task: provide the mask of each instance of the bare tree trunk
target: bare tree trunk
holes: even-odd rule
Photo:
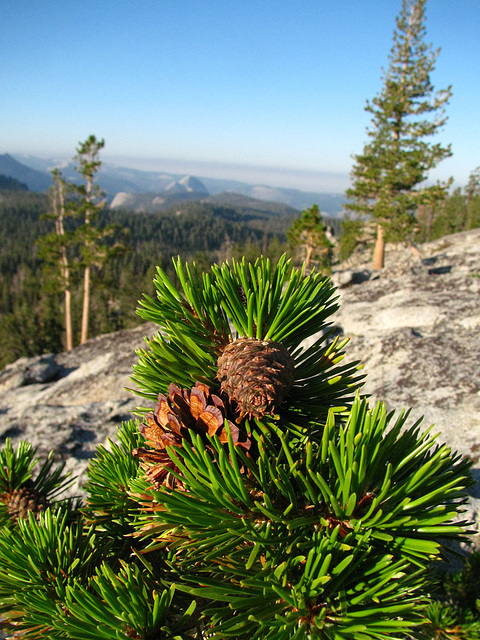
[[[104,140],[98,140],[92,134],[85,142],[78,145],[76,158],[80,165],[78,170],[86,184],[76,190],[80,201],[80,209],[84,214],[84,223],[82,231],[84,245],[81,250],[84,269],[84,282],[81,339],[80,343],[83,344],[88,339],[91,275],[93,266],[100,267],[102,263],[96,243],[103,236],[102,232],[91,227],[101,207],[97,202],[100,193],[99,188],[92,183],[101,163],[98,159],[98,153],[104,146]],[[105,247],[105,256],[109,252]]]
[[[84,292],[83,303],[82,318],[81,335],[80,344],[82,344],[87,340],[88,334],[89,312],[90,288],[90,266],[86,265],[84,272]]]
[[[376,270],[381,270],[384,266],[385,243],[384,236],[383,228],[381,224],[377,224],[377,234],[375,248],[374,252],[373,269]]]
[[[69,272],[68,261],[65,247],[63,246],[61,260],[62,258],[62,273],[64,285],[65,309],[65,327],[66,349],[69,352],[73,347],[73,338],[71,312],[71,296],[69,276]]]
[[[71,293],[69,288],[65,288],[65,320],[66,342],[66,350],[69,351],[73,348],[72,321],[71,323]]]
[[[65,246],[62,246],[60,258],[61,264],[61,272],[63,283],[65,302],[65,342],[66,350],[69,351],[73,348],[73,333],[72,328],[71,305],[70,276],[68,261],[67,250]],[[65,184],[60,178],[59,174],[54,174],[56,185],[56,192],[54,195],[54,211],[57,215],[56,222],[56,231],[58,235],[65,236],[64,224],[65,210]],[[59,211],[57,211],[57,195],[58,197]]]
[[[306,247],[306,248],[305,269],[308,269],[310,263],[311,257],[313,250],[313,246],[307,244]]]
[[[84,284],[83,299],[82,320],[80,344],[83,344],[87,340],[88,336],[89,313],[90,291],[90,264],[87,263],[84,270]],[[87,180],[86,191],[86,197],[87,203],[90,203],[91,199],[93,179],[90,175]],[[85,213],[85,225],[87,229],[90,224],[90,211],[87,205]]]

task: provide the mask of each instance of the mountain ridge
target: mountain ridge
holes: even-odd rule
[[[193,193],[189,188],[188,183],[198,180],[210,195],[214,195],[224,192],[232,192],[262,200],[282,203],[300,211],[317,203],[321,211],[331,216],[340,216],[345,199],[343,193],[327,192],[309,192],[290,188],[274,187],[263,184],[254,184],[233,180],[227,180],[159,171],[147,171],[103,163],[99,170],[98,181],[101,188],[106,191],[109,202],[113,201],[117,193],[143,194],[163,192],[172,182],[182,186],[176,188],[181,193]],[[10,154],[0,155],[0,173],[25,183],[32,191],[46,191],[52,182],[49,173],[56,165],[60,168],[65,178],[69,180],[79,180],[72,163],[63,163],[50,159],[44,159],[27,156],[26,162],[31,162],[35,169],[21,162],[21,155],[16,158]],[[7,162],[5,158],[12,159]]]
[[[11,154],[0,154],[0,174],[8,178],[12,178],[26,185],[30,190],[37,191],[43,191],[48,189],[51,183],[51,176],[44,172],[32,168],[17,161]]]

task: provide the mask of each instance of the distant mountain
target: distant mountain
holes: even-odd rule
[[[226,192],[209,196],[197,191],[187,192],[187,191],[166,190],[158,193],[141,193],[131,194],[123,192],[117,193],[110,205],[110,209],[117,210],[133,211],[137,213],[158,213],[166,210],[174,206],[178,206],[178,213],[185,209],[182,205],[192,201],[202,205],[213,205],[216,210],[220,208],[234,211],[246,220],[251,218],[286,217],[293,218],[299,216],[299,211],[287,205],[277,202],[270,202],[231,192]],[[199,184],[193,183],[198,188]]]
[[[295,189],[281,188],[277,188],[261,185],[246,185],[246,189],[238,192],[256,199],[283,203],[299,210],[303,210],[317,204],[322,212],[332,216],[341,215],[343,205],[346,201],[344,194],[336,194],[313,192],[306,192]]]
[[[253,214],[258,215],[259,213],[271,216],[291,216],[295,217],[299,216],[299,210],[280,202],[269,201],[258,199],[232,192],[223,192],[204,199],[204,202],[220,206],[232,208],[247,215]]]
[[[48,173],[33,169],[17,161],[9,154],[0,155],[0,174],[9,178],[12,178],[21,183],[25,184],[29,190],[41,192],[49,189],[52,181]]]
[[[17,191],[28,191],[28,188],[26,184],[19,181],[14,178],[10,177],[0,174],[0,190]]]
[[[193,193],[202,193],[208,197],[209,193],[205,185],[198,179],[192,176],[188,175],[181,179],[178,184],[184,189],[188,192]]]
[[[228,192],[236,193],[259,200],[282,203],[300,211],[317,203],[322,212],[332,217],[341,215],[342,207],[345,202],[344,194],[339,193],[305,192],[300,190],[257,184],[251,184],[234,180],[228,180],[163,172],[149,171],[117,166],[103,162],[99,172],[99,184],[106,193],[110,202],[118,202],[115,197],[120,193],[120,201],[125,198],[125,194],[144,194],[144,202],[157,197],[164,198],[167,193],[169,202],[173,201],[175,194],[179,196],[179,200],[191,199],[190,194],[199,193],[203,197]],[[41,159],[30,156],[18,156],[18,159],[27,164],[22,164],[6,154],[0,158],[9,157],[17,164],[17,172],[7,173],[0,162],[0,172],[26,183],[32,190],[41,191],[48,187],[51,180],[48,172],[58,165],[67,180],[78,181],[78,176],[72,163],[60,163],[53,160]],[[41,189],[35,186],[25,178],[19,166],[41,177]],[[25,165],[35,166],[35,170]],[[43,168],[43,172],[38,170]]]
[[[308,192],[290,188],[273,187],[265,185],[254,185],[238,181],[201,177],[201,179],[211,194],[230,192],[247,196],[259,200],[282,203],[301,211],[312,206],[313,204],[317,204],[322,212],[334,217],[342,214],[342,209],[346,199],[342,193]]]
[[[132,211],[139,213],[156,213],[167,209],[174,205],[187,201],[203,201],[206,195],[202,192],[191,192],[173,187],[171,189],[159,192],[149,193],[134,193],[118,192],[109,205],[112,210],[120,209]],[[178,185],[177,182],[172,184]]]

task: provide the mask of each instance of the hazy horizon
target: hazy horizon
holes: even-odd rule
[[[343,193],[349,185],[349,175],[340,173],[307,171],[274,167],[264,167],[223,163],[207,162],[162,158],[135,158],[124,156],[112,157],[102,153],[101,157],[103,165],[152,172],[194,175],[199,178],[209,178],[242,182],[257,185],[262,184],[266,186],[281,188],[297,189],[301,191]],[[28,154],[5,151],[28,166],[28,158],[48,160],[55,162],[55,167],[72,160],[70,156],[52,156],[48,154]]]
[[[232,181],[275,188],[294,189],[307,192],[331,194],[343,194],[350,185],[350,174],[324,171],[306,171],[275,167],[266,167],[243,165],[162,158],[139,158],[124,156],[113,157],[103,153],[101,159],[105,167],[110,166],[120,169],[135,169],[143,171],[182,175],[191,175],[200,179],[205,178]],[[0,149],[0,153],[8,153],[24,164],[28,165],[28,158],[52,161],[52,169],[72,162],[73,156],[61,155],[18,153]],[[431,183],[439,179],[447,179],[432,172],[426,182]],[[455,180],[451,188],[466,185],[467,178],[463,181]]]

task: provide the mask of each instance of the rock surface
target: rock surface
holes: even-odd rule
[[[450,236],[421,246],[421,255],[415,256],[405,249],[387,252],[385,266],[381,273],[369,272],[366,264],[357,265],[356,273],[362,273],[361,283],[338,288],[340,309],[333,319],[340,332],[352,338],[347,348],[348,357],[362,361],[366,378],[365,390],[373,400],[383,399],[388,409],[412,408],[412,418],[424,416],[425,427],[433,423],[452,447],[473,458],[480,469],[480,266],[480,229]],[[335,282],[342,282],[342,271],[333,275]]]
[[[366,382],[364,389],[373,401],[382,399],[390,411],[411,407],[411,423],[424,415],[424,427],[434,424],[440,438],[462,454],[472,458],[477,485],[472,489],[471,516],[478,519],[480,514],[480,246],[480,229],[446,237],[421,246],[419,256],[404,248],[387,247],[386,266],[381,272],[372,272],[366,255],[351,261],[333,274],[340,300],[340,308],[333,318],[339,333],[352,337],[346,351],[348,360],[359,360],[365,364]],[[143,346],[143,337],[155,333],[155,325],[147,324],[134,329],[98,337],[67,353],[19,360],[0,372],[0,444],[6,437],[30,440],[42,455],[53,449],[57,458],[66,460],[68,469],[81,476],[76,491],[84,480],[86,466],[97,445],[114,436],[117,425],[131,416],[131,411],[143,401],[123,388],[132,384],[129,380],[136,357],[135,350]]]
[[[411,423],[423,417],[422,427],[435,426],[433,431],[454,450],[473,459],[473,474],[478,483],[472,488],[469,515],[480,524],[480,229],[452,235],[420,246],[420,254],[413,254],[409,249],[393,247],[386,255],[385,268],[379,273],[370,271],[370,264],[361,260],[332,276],[338,287],[340,307],[333,320],[339,332],[351,338],[347,348],[348,358],[362,361],[367,378],[364,388],[372,403],[381,400],[385,402],[387,410],[411,409]]]
[[[132,418],[132,411],[142,403],[141,399],[125,388],[133,385],[129,378],[132,374],[132,365],[137,361],[136,350],[145,346],[144,337],[153,335],[159,329],[152,323],[147,323],[136,328],[105,335],[92,339],[68,352],[56,355],[49,354],[31,358],[22,358],[8,366],[0,372],[0,445],[9,437],[14,444],[21,440],[27,440],[37,447],[38,455],[42,457],[52,450],[57,460],[66,460],[66,469],[78,477],[78,482],[71,488],[71,494],[78,494],[85,479],[85,471],[97,445],[106,442],[108,437],[114,438],[117,426],[123,421]]]

